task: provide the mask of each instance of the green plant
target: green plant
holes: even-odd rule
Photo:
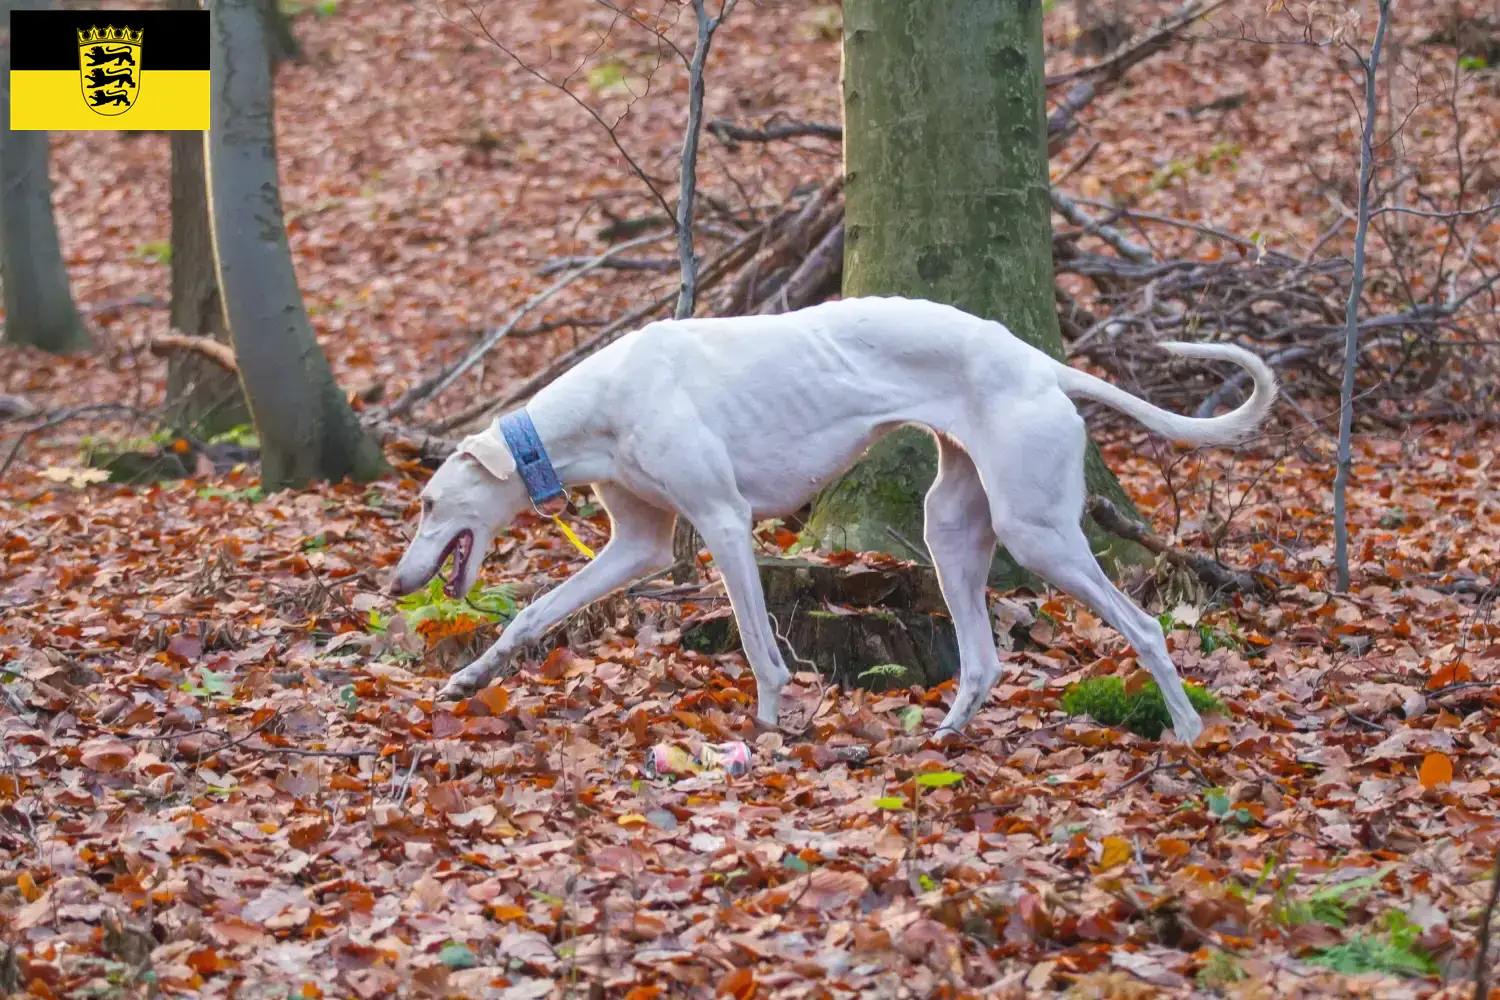
[[[1293,897],[1290,890],[1296,875],[1296,869],[1290,869],[1278,883],[1271,911],[1272,918],[1285,926],[1291,927],[1309,924],[1320,924],[1342,928],[1348,924],[1348,909],[1377,885],[1396,866],[1387,866],[1374,874],[1323,886],[1300,898]]]
[[[239,424],[209,438],[208,444],[218,444],[227,443],[249,449],[255,449],[260,447],[258,436],[253,425],[249,424]]]
[[[1417,942],[1421,929],[1411,922],[1404,913],[1392,909],[1382,918],[1382,931],[1375,934],[1356,934],[1341,944],[1319,951],[1307,959],[1309,964],[1318,965],[1346,975],[1377,973],[1413,977],[1435,976],[1439,971],[1436,963]]]
[[[170,243],[166,241],[154,241],[137,246],[135,250],[135,256],[149,263],[162,263],[171,262],[172,250]]]
[[[465,600],[456,600],[446,595],[443,577],[437,575],[422,589],[400,599],[396,606],[410,630],[423,632],[435,629],[440,632],[463,619],[477,619],[490,623],[508,621],[514,617],[518,610],[511,588],[503,585],[485,587],[476,582]],[[388,626],[389,619],[372,609],[369,623],[370,631],[383,632]]]
[[[1486,58],[1482,55],[1469,55],[1460,57],[1459,62],[1460,68],[1471,71],[1487,69],[1488,65]]]
[[[209,499],[221,498],[233,500],[240,500],[253,503],[264,499],[265,493],[260,483],[252,486],[237,490],[229,490],[212,487],[205,487],[197,490],[197,495],[202,498]]]
[[[1124,680],[1116,675],[1089,679],[1069,687],[1062,699],[1062,709],[1070,715],[1087,715],[1101,725],[1126,728],[1147,739],[1157,739],[1171,724],[1171,718],[1160,690],[1154,681],[1148,681],[1139,692],[1127,697]],[[1201,713],[1224,711],[1223,703],[1200,687],[1190,683],[1183,685],[1192,706]]]
[[[1241,966],[1237,957],[1226,951],[1214,951],[1196,977],[1198,985],[1204,990],[1217,990],[1249,978],[1248,974]]]
[[[181,684],[181,689],[196,698],[227,700],[232,696],[234,686],[228,678],[214,673],[206,668],[199,668],[199,680],[188,679]]]

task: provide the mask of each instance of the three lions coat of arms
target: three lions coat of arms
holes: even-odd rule
[[[77,31],[80,74],[85,103],[95,112],[104,115],[120,115],[134,106],[140,92],[143,31],[109,26],[101,30],[97,27]]]

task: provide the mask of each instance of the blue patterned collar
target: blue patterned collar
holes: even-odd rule
[[[502,436],[512,456],[534,506],[541,512],[543,505],[561,498],[566,507],[566,494],[531,418],[525,409],[521,408],[499,418],[497,422]]]

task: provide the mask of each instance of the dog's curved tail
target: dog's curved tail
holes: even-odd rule
[[[1164,410],[1101,379],[1058,362],[1056,375],[1059,387],[1070,397],[1084,397],[1104,404],[1128,415],[1150,429],[1173,440],[1194,445],[1223,445],[1239,443],[1254,434],[1267,416],[1278,394],[1277,380],[1272,370],[1254,353],[1234,345],[1161,342],[1158,346],[1179,356],[1232,362],[1245,370],[1253,382],[1253,392],[1244,403],[1229,413],[1209,418],[1190,417]]]

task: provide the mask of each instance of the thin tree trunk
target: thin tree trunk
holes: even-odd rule
[[[261,0],[217,0],[211,30],[212,127],[205,137],[211,222],[219,288],[244,387],[262,446],[262,477],[267,488],[299,487],[314,479],[372,479],[387,469],[382,453],[361,428],[334,378],[307,319],[293,269],[279,196],[270,65]]]
[[[1054,305],[1047,157],[1041,4],[1023,0],[934,4],[918,19],[902,0],[846,0],[844,7],[844,142],[846,181],[844,295],[904,295],[944,302],[1004,323],[1015,335],[1060,359],[1064,352]],[[936,456],[929,434],[904,428],[879,443],[851,473],[817,498],[809,528],[827,543],[911,557],[907,542],[922,539],[922,499],[935,474]],[[1092,446],[1086,463],[1089,490],[1134,509]],[[995,580],[1020,578],[1008,558],[996,564]],[[1116,540],[1115,559],[1139,550]]]
[[[174,131],[170,133],[171,167],[171,292],[170,325],[175,331],[196,336],[208,336],[227,343],[229,338],[218,288],[209,218],[202,132]],[[178,351],[169,356],[167,398],[175,403],[167,418],[170,424],[205,437],[251,421],[237,377],[195,352]],[[200,10],[197,0],[171,0],[171,9]]]
[[[73,301],[53,212],[48,156],[48,132],[10,130],[10,72],[9,11],[20,9],[44,9],[49,5],[10,0],[5,5],[3,66],[0,70],[0,99],[5,117],[5,131],[0,137],[0,270],[3,274],[4,342],[32,346],[58,355],[92,347],[91,339]]]

